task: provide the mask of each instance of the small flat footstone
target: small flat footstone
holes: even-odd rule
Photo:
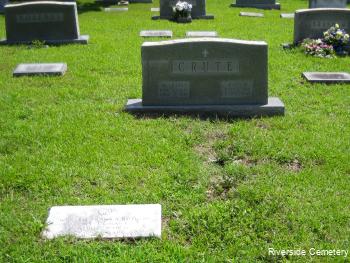
[[[140,32],[140,36],[143,37],[164,37],[171,38],[173,36],[173,32],[169,30],[143,30],[141,31]]]
[[[104,11],[107,12],[123,12],[128,11],[128,8],[104,8]]]
[[[295,16],[294,13],[283,13],[279,16],[282,18],[287,19],[294,19]]]
[[[350,83],[350,74],[345,72],[305,72],[301,74],[308,82],[315,83],[325,83],[329,84],[336,83]]]
[[[186,37],[192,38],[193,37],[218,37],[218,35],[216,31],[190,31],[186,32]]]
[[[121,6],[128,6],[129,4],[129,2],[127,1],[122,1],[118,2],[118,5]]]
[[[264,14],[260,13],[248,12],[240,12],[239,16],[240,14],[240,16],[251,17],[264,17]]]
[[[47,221],[47,227],[43,232],[43,237],[47,239],[52,239],[57,237],[70,235],[78,238],[85,239],[102,238],[107,239],[130,238],[153,237],[161,237],[161,204],[148,204],[146,205],[106,205],[84,206],[55,206],[50,209]]]
[[[151,12],[160,12],[160,8],[151,8]]]
[[[21,64],[17,65],[17,66],[13,72],[13,76],[17,77],[19,76],[23,76],[44,75],[56,75],[54,76],[64,75],[67,69],[67,64],[63,63],[38,63],[33,64]]]

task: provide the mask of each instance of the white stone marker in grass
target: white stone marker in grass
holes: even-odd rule
[[[124,12],[128,11],[128,8],[104,8],[104,11],[107,12]]]
[[[187,31],[186,33],[186,37],[190,38],[201,37],[218,37],[218,33],[215,31]]]
[[[67,69],[67,64],[65,63],[35,63],[33,64],[21,64],[17,65],[17,66],[13,72],[13,76],[17,77],[22,76],[44,75],[52,75],[57,76],[64,75]]]
[[[248,12],[240,12],[239,14],[240,16],[249,17],[264,17],[264,14],[260,13]]]
[[[143,30],[141,31],[140,32],[140,36],[143,37],[162,37],[171,38],[173,36],[173,32],[169,30]]]
[[[147,204],[145,205],[105,205],[83,206],[55,206],[50,209],[48,218],[46,222],[47,226],[42,235],[47,239],[51,239],[62,236],[73,236],[82,239],[91,239],[96,238],[111,239],[126,238],[161,237],[161,204]]]

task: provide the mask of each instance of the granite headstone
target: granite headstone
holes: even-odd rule
[[[13,76],[24,76],[43,75],[53,75],[55,76],[60,75],[64,75],[67,69],[67,64],[65,63],[37,63],[33,64],[19,64],[15,69],[13,73]]]
[[[48,44],[59,44],[74,43],[87,44],[89,37],[80,35],[76,2],[41,2],[29,2],[17,4],[9,4],[5,6],[6,40],[2,40],[0,44],[27,44],[37,40],[42,41]]]
[[[340,83],[350,83],[350,74],[345,72],[305,72],[301,75],[309,82],[314,83],[323,83],[327,84]]]
[[[236,3],[235,3],[230,6],[235,7],[248,7],[262,9],[278,9],[278,11],[281,7],[279,3],[276,3],[276,0],[236,0]]]
[[[319,9],[308,9],[298,10],[295,12],[294,27],[294,44],[298,44],[300,42],[304,39],[309,38],[313,39],[322,38],[325,31],[336,24],[339,24],[341,28],[342,28],[349,32],[350,28],[350,9],[321,8]]]
[[[143,30],[141,31],[140,32],[140,36],[143,37],[164,37],[171,38],[173,36],[173,32],[169,30]]]
[[[5,6],[8,2],[8,0],[0,0],[0,14],[3,14],[4,12],[4,8]]]
[[[161,205],[155,204],[153,205],[106,205],[84,206],[56,206],[51,208],[46,222],[47,226],[42,234],[44,238],[49,239],[71,235],[81,239],[86,239],[101,238],[106,239],[129,238],[154,237],[161,237]]]
[[[177,113],[190,114],[194,113],[215,115],[236,116],[247,116],[284,115],[284,104],[277,98],[268,98],[268,47],[265,42],[257,41],[243,41],[230,39],[212,38],[191,38],[180,40],[153,42],[145,42],[142,46],[142,70],[143,74],[142,99],[132,99],[127,102],[126,110],[135,113]]]
[[[206,0],[188,0],[186,1],[192,5],[191,17],[195,19],[212,19],[215,17],[212,15],[207,15],[206,12]],[[160,16],[153,16],[152,19],[172,19],[173,17],[173,8],[179,0],[160,0]]]
[[[347,0],[309,0],[309,8],[346,8],[347,4]]]

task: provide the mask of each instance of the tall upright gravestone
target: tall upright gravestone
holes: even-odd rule
[[[284,115],[284,104],[277,98],[268,98],[268,47],[265,42],[251,41],[242,41],[230,39],[199,38],[191,39],[155,42],[145,42],[142,46],[142,72],[143,76],[142,99],[132,99],[127,102],[126,110],[135,113],[163,113],[202,114],[232,116],[242,116],[246,117],[270,115]]]
[[[236,0],[236,3],[234,3],[230,6],[235,7],[249,7],[261,9],[280,9],[281,7],[279,3],[276,3],[276,0]]]
[[[0,0],[0,14],[4,13],[4,8],[5,6],[8,2],[8,0]]]
[[[347,2],[347,0],[309,0],[309,8],[346,8]]]
[[[6,40],[2,40],[0,44],[26,44],[37,40],[42,41],[48,44],[59,44],[74,43],[87,44],[89,37],[80,35],[79,24],[76,3],[70,2],[46,2],[29,2],[18,4],[8,4],[5,8]]]
[[[345,29],[348,32],[350,32],[350,9],[324,8],[320,8],[318,9],[308,9],[298,10],[295,12],[294,27],[294,43],[297,44],[303,40],[307,38],[315,39],[323,37],[323,32],[324,32],[336,24],[339,24],[341,28]]]
[[[190,3],[192,6],[191,16],[195,19],[212,19],[215,17],[212,15],[207,15],[206,12],[206,0],[187,0],[186,2]],[[173,8],[179,0],[160,0],[160,16],[153,16],[152,19],[171,19],[173,16]]]

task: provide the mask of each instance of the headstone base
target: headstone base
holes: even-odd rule
[[[275,9],[280,10],[281,8],[281,7],[280,3],[275,3],[277,4],[250,4],[252,5],[246,4],[231,4],[231,7],[247,7],[261,9]]]
[[[173,114],[188,115],[215,116],[224,117],[244,117],[267,116],[284,115],[285,107],[282,101],[278,98],[274,97],[270,97],[268,100],[268,104],[264,105],[192,105],[170,106],[142,106],[142,99],[129,99],[125,108],[126,111],[135,114],[143,114],[145,115],[150,114],[169,115]]]
[[[77,39],[59,40],[41,40],[46,44],[51,45],[55,45],[74,44],[88,44],[89,39],[89,35],[82,35]],[[8,41],[7,39],[4,39],[0,40],[0,45],[14,45],[27,44],[29,45],[33,43],[33,41]]]
[[[192,17],[192,19],[205,19],[209,20],[214,19],[214,15],[204,15],[206,16],[202,16]],[[152,20],[166,19],[167,20],[173,20],[173,17],[156,16],[155,16],[152,16]]]

